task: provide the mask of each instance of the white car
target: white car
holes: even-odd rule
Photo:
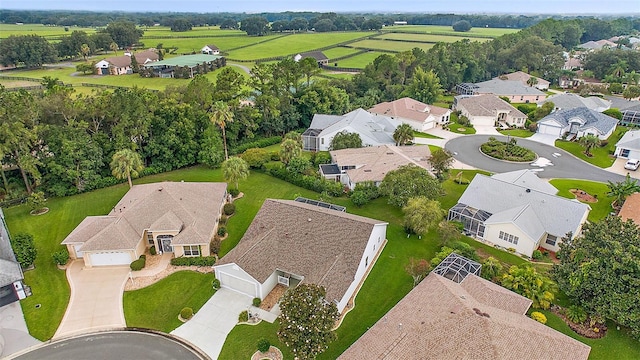
[[[626,163],[624,167],[626,169],[635,171],[636,170],[640,167],[640,160],[636,159],[629,159]]]

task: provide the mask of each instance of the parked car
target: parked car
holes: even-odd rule
[[[626,163],[624,167],[626,169],[635,171],[636,170],[640,167],[640,160],[636,159],[629,159]]]

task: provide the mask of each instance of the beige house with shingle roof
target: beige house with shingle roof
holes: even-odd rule
[[[398,120],[411,126],[414,130],[422,132],[433,128],[440,125],[449,123],[450,119],[451,110],[449,109],[423,103],[408,97],[406,97],[390,102],[379,103],[367,111],[371,113],[388,116]]]
[[[264,299],[276,285],[294,286],[301,282],[317,284],[326,288],[326,300],[335,302],[341,313],[355,294],[386,243],[386,230],[388,223],[339,211],[290,200],[267,199],[264,203],[238,245],[220,260],[214,267],[216,278],[220,280],[221,286],[249,296]]]
[[[627,197],[618,215],[622,218],[623,221],[632,220],[636,225],[640,226],[640,193],[635,193]]]
[[[432,272],[405,297],[342,354],[339,359],[357,360],[362,359],[401,359],[405,360],[440,359],[470,359],[479,360],[514,359],[579,360],[588,358],[591,347],[525,316],[532,301],[525,298],[475,275],[468,275],[460,284]]]
[[[468,96],[464,95],[454,97],[454,109],[460,111],[461,115],[467,117],[474,126],[496,126],[496,124],[502,124],[514,127],[524,127],[527,116],[507,102],[499,98],[497,95],[487,94],[483,95]]]
[[[430,166],[429,159],[431,156],[428,146],[404,146],[383,145],[361,148],[353,148],[330,151],[332,161],[332,165],[320,165],[320,172],[325,178],[339,180],[346,186],[353,190],[357,184],[366,181],[372,181],[377,186],[381,183],[387,173],[397,169],[401,166],[411,164],[429,170]]]
[[[210,252],[210,242],[216,232],[222,208],[227,198],[227,183],[162,182],[134,186],[129,190],[107,216],[90,216],[84,219],[65,239],[62,244],[67,246],[71,259],[84,259],[85,267],[117,265],[128,265],[144,253],[147,248],[154,246],[160,252],[173,252],[175,257],[188,256],[208,256]]]

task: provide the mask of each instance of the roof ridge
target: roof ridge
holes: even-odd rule
[[[318,284],[322,284],[323,282],[334,267],[337,264],[338,260],[342,258],[343,256],[341,251],[336,257],[334,261],[331,266],[330,266],[322,277],[318,282]]]
[[[271,227],[265,232],[263,236],[260,237],[258,241],[257,241],[250,247],[239,256],[238,259],[241,259],[257,246],[259,244],[263,242],[266,238],[274,229],[274,227]]]
[[[571,203],[575,203],[575,199],[571,199],[560,196],[556,194],[552,194],[546,193],[536,189],[522,186],[518,184],[512,183],[498,178],[494,178],[490,176],[478,173],[476,176],[481,176],[485,178],[493,180],[502,182],[502,183],[518,187],[526,190],[527,189],[533,192],[556,198],[563,201],[567,201]],[[585,204],[580,202],[580,204],[587,205],[589,204]]]

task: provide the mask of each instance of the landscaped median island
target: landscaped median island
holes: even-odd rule
[[[517,139],[511,139],[505,142],[497,140],[495,137],[490,137],[488,142],[481,145],[480,149],[483,154],[501,160],[517,162],[530,162],[535,160],[537,156],[534,152],[526,148],[517,145]]]

